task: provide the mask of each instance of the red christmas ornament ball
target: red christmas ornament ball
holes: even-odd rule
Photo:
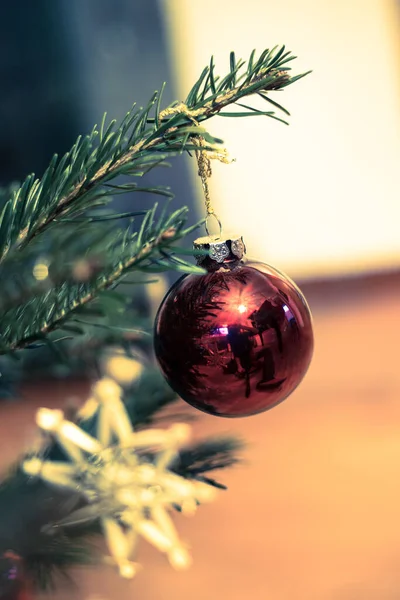
[[[209,256],[201,256],[198,262],[209,271],[203,275],[193,274],[185,275],[174,284],[165,297],[156,316],[154,344],[156,356],[162,371],[169,384],[180,397],[196,408],[210,414],[226,417],[242,417],[256,414],[274,407],[292,393],[303,378],[311,360],[313,349],[312,319],[306,300],[296,285],[286,276],[265,264],[244,259],[244,245],[241,238],[222,241],[211,238],[203,238],[195,242],[195,247],[209,250]]]

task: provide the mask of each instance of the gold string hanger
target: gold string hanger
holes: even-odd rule
[[[208,181],[212,174],[211,160],[215,159],[226,164],[231,162],[227,156],[227,150],[224,148],[217,148],[213,151],[205,149],[206,145],[204,137],[200,134],[192,136],[192,141],[197,148],[195,151],[198,167],[198,174],[201,180],[204,196],[206,213],[205,224],[206,234],[211,238],[209,227],[210,218],[214,216],[219,228],[219,233],[213,237],[217,240],[221,239],[222,229],[222,225],[220,220],[212,206],[209,188]],[[200,127],[199,122],[194,118],[200,114],[201,110],[190,110],[183,102],[174,107],[169,107],[160,112],[160,119],[180,113],[190,118],[195,126]]]

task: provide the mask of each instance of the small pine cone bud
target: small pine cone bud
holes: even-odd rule
[[[273,72],[273,74],[276,80],[279,80],[279,84],[276,87],[280,87],[279,86],[282,82],[283,81],[287,81],[291,78],[287,71],[283,70],[277,70]],[[268,86],[270,90],[271,89],[275,89],[275,87],[276,86]]]
[[[163,233],[161,237],[162,237],[163,240],[167,240],[173,238],[176,234],[176,229],[172,227],[171,227]]]
[[[275,76],[280,78],[285,77],[283,78],[289,79],[289,75],[287,71],[285,70],[277,70],[274,74]]]

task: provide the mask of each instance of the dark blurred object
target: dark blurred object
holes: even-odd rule
[[[23,570],[22,560],[10,551],[9,551],[0,556],[0,600],[30,600],[32,596],[29,591]]]
[[[86,131],[91,129],[94,123],[99,123],[106,110],[109,118],[122,119],[133,103],[138,107],[147,105],[152,93],[166,82],[161,105],[166,106],[177,99],[174,78],[174,65],[170,63],[162,3],[156,0],[81,0],[63,0],[65,19],[69,24],[69,42],[75,51],[75,62],[79,68],[82,88],[85,98]],[[146,179],[152,187],[169,185],[177,197],[171,205],[171,211],[185,205],[191,209],[188,225],[195,223],[199,218],[186,161],[181,157],[167,159],[173,165],[173,169],[157,168],[150,172]],[[136,193],[116,197],[114,204],[119,210],[132,210],[132,204],[138,210],[149,207],[156,201],[160,201],[160,196]],[[195,233],[187,242],[188,246],[199,233]],[[171,280],[176,280],[176,274],[172,273]]]
[[[82,127],[82,102],[77,74],[69,47],[66,26],[61,14],[62,3],[39,0],[35,2],[23,1],[3,4],[1,9],[0,30],[1,47],[0,60],[0,80],[1,84],[0,105],[0,179],[2,183],[22,178],[29,172],[42,173],[54,152],[66,150]]]
[[[68,150],[79,134],[89,133],[95,123],[100,123],[103,114],[106,110],[110,118],[122,119],[134,101],[140,106],[146,104],[155,89],[159,89],[164,81],[168,82],[163,97],[163,103],[168,104],[175,99],[173,71],[170,67],[162,12],[156,0],[87,0],[83,3],[79,0],[38,0],[33,3],[27,0],[2,5],[0,24],[1,51],[0,56],[0,121],[0,186],[23,178],[32,171],[41,176],[54,152],[61,154]],[[195,205],[186,165],[180,158],[171,170],[157,169],[150,174],[152,185],[169,185],[179,193],[174,206]],[[136,208],[153,204],[153,196],[136,194],[118,198],[118,206],[135,203]],[[197,221],[197,215],[193,213],[192,222]]]

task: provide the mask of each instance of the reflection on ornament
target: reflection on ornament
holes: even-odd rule
[[[156,318],[154,342],[156,355],[162,371],[172,388],[191,405],[210,414],[228,417],[239,417],[253,415],[273,407],[292,393],[304,376],[311,360],[313,348],[312,320],[306,300],[295,284],[287,276],[264,264],[243,259],[244,246],[233,239],[223,243],[231,251],[224,262],[202,255],[199,259],[208,272],[203,275],[190,274],[183,277],[171,288],[161,305]],[[212,249],[217,244],[213,238],[202,238],[195,243],[196,248]],[[242,248],[242,254],[236,255],[237,248]]]
[[[134,432],[121,397],[123,389],[114,381],[105,377],[95,385],[87,406],[81,410],[81,414],[97,418],[97,436],[93,437],[72,422],[65,420],[61,410],[40,409],[37,414],[37,423],[44,430],[52,433],[70,458],[70,462],[54,462],[35,457],[25,460],[22,467],[29,476],[39,477],[48,483],[80,494],[86,502],[83,508],[79,508],[62,520],[48,527],[65,527],[99,518],[113,562],[118,566],[121,576],[129,579],[137,573],[138,565],[130,559],[135,551],[139,535],[167,554],[170,564],[177,569],[187,568],[190,564],[190,556],[187,549],[178,536],[176,529],[168,512],[174,507],[179,507],[184,514],[193,514],[199,503],[210,501],[215,497],[215,488],[199,481],[185,479],[169,470],[171,463],[176,457],[179,448],[187,442],[190,436],[190,427],[185,424],[176,424],[165,430],[153,429]]]

